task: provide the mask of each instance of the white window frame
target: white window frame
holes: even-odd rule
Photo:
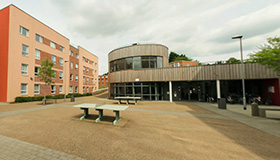
[[[29,30],[24,27],[20,26],[19,31],[19,33],[27,37],[29,37]]]
[[[22,55],[27,57],[28,55],[29,46],[24,44],[22,44]]]
[[[62,89],[63,91],[63,86],[61,85],[59,85],[59,94],[62,94],[63,93]]]
[[[51,85],[51,94],[55,94],[56,92],[56,85]]]
[[[73,74],[70,74],[70,81],[73,81]]]
[[[59,60],[60,66],[63,66],[63,58],[60,58],[60,62]]]
[[[56,49],[56,43],[52,41],[50,43],[50,47]]]
[[[71,56],[73,56],[73,53],[70,49],[69,54]]]
[[[35,59],[40,60],[40,50],[36,49],[35,50]]]
[[[70,69],[73,69],[73,62],[70,62]]]
[[[82,61],[85,61],[85,57],[82,57]]]
[[[35,36],[35,40],[38,42],[42,43],[43,41],[42,35],[41,37],[40,35],[36,33]]]
[[[52,63],[56,64],[56,56],[54,55],[52,55]]]
[[[59,79],[62,80],[63,80],[63,72],[61,71],[59,71]]]
[[[69,93],[73,93],[73,86],[69,86]]]
[[[28,75],[28,64],[21,64],[21,75]],[[27,69],[24,68],[25,66],[26,68]]]
[[[75,81],[78,82],[78,75],[75,75]]]
[[[38,75],[39,73],[39,68],[41,67],[35,66],[34,69],[34,76],[36,77],[40,76]],[[37,67],[37,71],[36,73],[36,69]]]
[[[77,54],[75,55],[78,60],[79,58],[79,54],[75,53]]]
[[[28,84],[26,83],[21,83],[21,95],[27,95],[28,94],[27,90],[28,92]],[[23,87],[23,86],[25,86],[25,91]]]
[[[78,70],[78,66],[77,62],[75,66],[76,70]]]
[[[75,89],[75,93],[78,93],[78,86],[76,86]]]
[[[62,46],[60,46],[60,51],[63,52],[64,52],[64,47]]]
[[[85,72],[85,66],[83,66],[83,72]]]
[[[34,84],[34,95],[36,95],[40,94],[40,85],[38,84]],[[36,88],[37,85],[38,88]]]

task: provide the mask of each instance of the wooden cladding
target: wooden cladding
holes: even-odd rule
[[[163,58],[163,67],[168,67],[168,48],[165,46],[157,44],[138,44],[136,45],[135,45],[119,48],[112,51],[108,54],[109,62],[110,62],[117,59],[129,57],[142,56],[162,56]]]
[[[114,72],[109,74],[110,78],[109,81],[110,83],[129,82],[134,82],[139,80],[141,82],[149,82],[158,81],[156,82],[165,81],[192,81],[215,80],[230,80],[241,79],[241,64],[225,64],[221,65],[215,65],[195,66],[189,67],[169,68],[151,69],[133,70],[129,70]],[[274,71],[256,63],[248,63],[244,65],[245,67],[245,79],[266,79],[277,78],[277,72]]]

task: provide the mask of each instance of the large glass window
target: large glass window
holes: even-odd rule
[[[22,64],[21,67],[21,75],[27,75],[28,73],[28,64]]]
[[[133,69],[141,69],[141,57],[133,57]]]
[[[132,57],[130,58],[125,58],[125,69],[133,69],[133,58]]]
[[[152,56],[143,56],[141,57],[132,57],[124,58],[116,60],[110,62],[110,72],[119,71],[119,70],[134,69],[151,68],[162,68],[163,60],[163,58],[162,57]]]
[[[40,50],[36,49],[35,50],[35,59],[40,60]]]
[[[42,36],[41,36],[37,34],[35,34],[35,40],[41,43],[43,42],[43,40]]]

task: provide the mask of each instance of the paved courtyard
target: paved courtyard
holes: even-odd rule
[[[82,121],[79,118],[83,115],[83,111],[77,108],[71,106],[82,103],[98,103],[117,104],[117,101],[107,100],[105,93],[90,97],[76,98],[76,102],[72,103],[68,101],[64,103],[61,99],[58,103],[44,106],[37,102],[17,104],[0,104],[0,159],[279,159],[280,155],[280,121],[277,114],[271,114],[272,118],[251,117],[247,112],[243,112],[236,108],[243,107],[237,105],[231,106],[226,110],[218,110],[215,104],[204,103],[176,102],[172,103],[168,102],[156,102],[140,101],[136,106],[131,104],[129,109],[121,113],[122,120],[115,126],[111,125],[114,119],[114,115],[112,111],[104,111],[105,121],[96,124],[94,120],[97,118],[98,112],[91,109],[89,118]]]

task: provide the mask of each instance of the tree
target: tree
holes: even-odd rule
[[[45,82],[44,95],[44,99],[46,99],[46,86],[49,85],[54,84],[54,82],[52,82],[52,78],[55,78],[55,71],[52,70],[52,68],[54,65],[55,64],[51,62],[47,59],[41,62],[41,69],[40,67],[38,76],[40,80],[41,81]]]
[[[169,63],[175,61],[176,57],[180,56],[178,54],[174,52],[170,52],[169,57]]]
[[[233,57],[229,58],[226,62],[227,64],[240,63],[241,63],[241,61]]]
[[[277,72],[280,73],[280,37],[276,37],[272,38],[271,37],[267,39],[268,43],[269,44],[265,44],[257,48],[261,49],[255,53],[250,55],[250,61],[256,62],[262,65],[264,65],[271,69],[272,69]]]
[[[194,60],[190,58],[183,54],[180,55],[174,52],[171,52],[169,55],[169,63],[175,61],[183,60],[187,61],[191,61]]]

